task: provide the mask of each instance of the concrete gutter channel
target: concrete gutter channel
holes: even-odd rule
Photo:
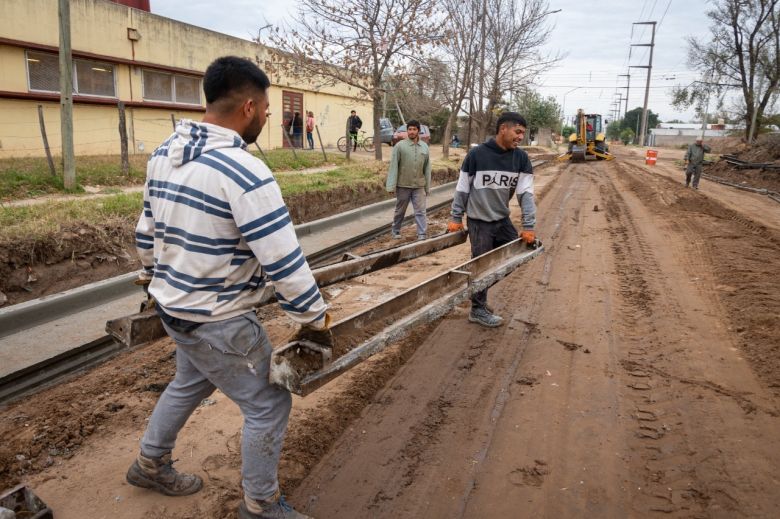
[[[140,289],[132,283],[138,273],[133,272],[34,300],[0,309],[0,383],[22,376],[26,379],[43,378],[50,362],[65,358],[76,369],[97,362],[77,358],[90,356],[89,347],[95,345],[92,357],[97,360],[109,357],[120,348],[106,335],[105,324],[108,320],[137,312],[142,298]],[[395,204],[393,198],[318,220],[295,226],[296,233],[307,258],[312,265],[322,266],[329,259],[341,255],[345,249],[359,245],[389,231]],[[457,182],[451,182],[431,188],[427,209],[429,213],[450,204]],[[547,161],[535,160],[532,164],[537,167]],[[405,220],[405,224],[414,220],[411,214]]]
[[[107,320],[137,311],[142,298],[140,289],[131,282],[137,277],[136,271],[81,287],[0,309],[0,380],[11,374],[27,370],[47,360],[56,358],[105,338],[105,324]],[[307,257],[312,264],[322,263],[328,259],[341,254],[346,246],[353,247],[389,231],[396,199],[389,199],[329,217],[295,226],[296,232]],[[431,188],[428,211],[432,212],[451,203],[456,181]],[[414,219],[411,215],[406,218],[405,224]]]

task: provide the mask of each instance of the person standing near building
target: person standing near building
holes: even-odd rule
[[[430,191],[431,175],[431,169],[428,145],[419,139],[420,123],[415,120],[409,120],[407,124],[407,138],[397,143],[393,148],[389,166],[386,188],[388,192],[395,193],[397,201],[392,228],[392,236],[397,239],[401,239],[400,230],[410,199],[413,205],[417,230],[417,239],[422,240],[426,238],[427,229],[426,210],[426,198]]]
[[[302,148],[303,146],[302,138],[303,134],[303,121],[300,112],[295,111],[292,122],[293,138],[293,143],[294,147],[298,148]]]
[[[691,186],[691,180],[693,189],[698,190],[699,180],[700,180],[702,164],[704,160],[704,154],[711,151],[710,147],[703,144],[703,138],[697,138],[694,144],[689,145],[686,154],[684,158],[686,179],[686,187]]]
[[[357,115],[355,110],[352,110],[347,122],[348,131],[351,139],[353,143],[353,151],[356,151],[357,146],[357,142],[358,132],[362,126],[362,121],[358,115]]]
[[[206,69],[203,84],[207,104],[202,123],[182,119],[173,135],[154,151],[148,165],[142,213],[136,229],[137,248],[144,270],[141,276],[154,300],[165,330],[176,342],[176,375],[158,400],[140,443],[140,452],[125,476],[129,484],[173,496],[190,495],[202,488],[200,476],[176,472],[171,455],[179,432],[198,405],[217,388],[237,404],[244,418],[241,449],[243,498],[238,515],[240,519],[305,518],[286,503],[278,486],[277,467],[292,401],[289,392],[268,382],[272,346],[254,311],[268,277],[272,281],[281,309],[301,326],[297,336],[332,344],[327,308],[300,247],[278,185],[267,165],[246,151],[247,143],[255,142],[266,122],[270,80],[251,60],[229,56],[217,59]]]
[[[313,150],[314,146],[313,133],[315,125],[315,121],[314,116],[312,111],[308,111],[306,121],[306,135],[309,148]]]
[[[536,207],[534,197],[532,164],[526,152],[518,148],[525,135],[527,124],[524,118],[516,112],[505,112],[498,118],[495,137],[469,151],[462,165],[451,210],[451,220],[448,225],[448,232],[456,232],[464,230],[462,219],[466,212],[472,257],[476,257],[517,239],[518,234],[509,217],[509,203],[514,192],[522,211],[522,231],[520,236],[528,245],[535,242]],[[472,307],[468,320],[486,327],[496,327],[502,325],[503,319],[492,312],[487,303],[487,289],[472,296]]]

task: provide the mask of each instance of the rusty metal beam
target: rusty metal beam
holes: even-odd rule
[[[415,327],[428,323],[444,315],[476,293],[492,285],[509,274],[522,264],[529,261],[542,253],[544,249],[541,245],[534,249],[530,248],[519,239],[499,248],[466,262],[408,290],[398,296],[360,313],[339,321],[332,326],[334,345],[333,350],[308,342],[295,342],[287,344],[272,353],[270,381],[295,393],[305,396],[391,344],[409,335]]]
[[[467,235],[464,231],[439,235],[429,239],[387,249],[362,256],[349,255],[349,259],[315,269],[312,272],[319,288],[375,271],[465,242]],[[160,320],[155,311],[151,310],[138,313],[111,320],[106,323],[106,331],[119,342],[128,347],[132,347],[164,337],[165,333]],[[275,302],[274,287],[268,283],[262,290],[258,307]]]

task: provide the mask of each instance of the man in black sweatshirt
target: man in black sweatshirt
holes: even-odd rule
[[[498,118],[495,137],[471,150],[464,160],[452,205],[452,218],[448,226],[448,232],[463,231],[462,217],[467,212],[468,231],[473,258],[519,238],[518,234],[509,217],[509,203],[514,192],[522,211],[522,231],[520,235],[525,242],[531,244],[536,240],[534,230],[536,209],[533,191],[533,169],[527,153],[517,147],[524,137],[527,126],[525,119],[517,112],[505,112]],[[469,321],[488,327],[499,327],[503,321],[502,317],[494,314],[487,304],[487,289],[473,295]]]

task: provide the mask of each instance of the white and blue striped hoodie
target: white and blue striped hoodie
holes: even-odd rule
[[[136,244],[146,274],[152,276],[149,291],[165,313],[174,318],[197,322],[210,322],[224,320],[252,310],[256,306],[266,280],[271,281],[281,307],[297,322],[318,325],[323,322],[326,306],[301,249],[279,188],[267,166],[245,150],[246,144],[235,131],[211,124],[181,120],[174,134],[155,150],[148,164],[144,198],[144,208],[136,229]]]

